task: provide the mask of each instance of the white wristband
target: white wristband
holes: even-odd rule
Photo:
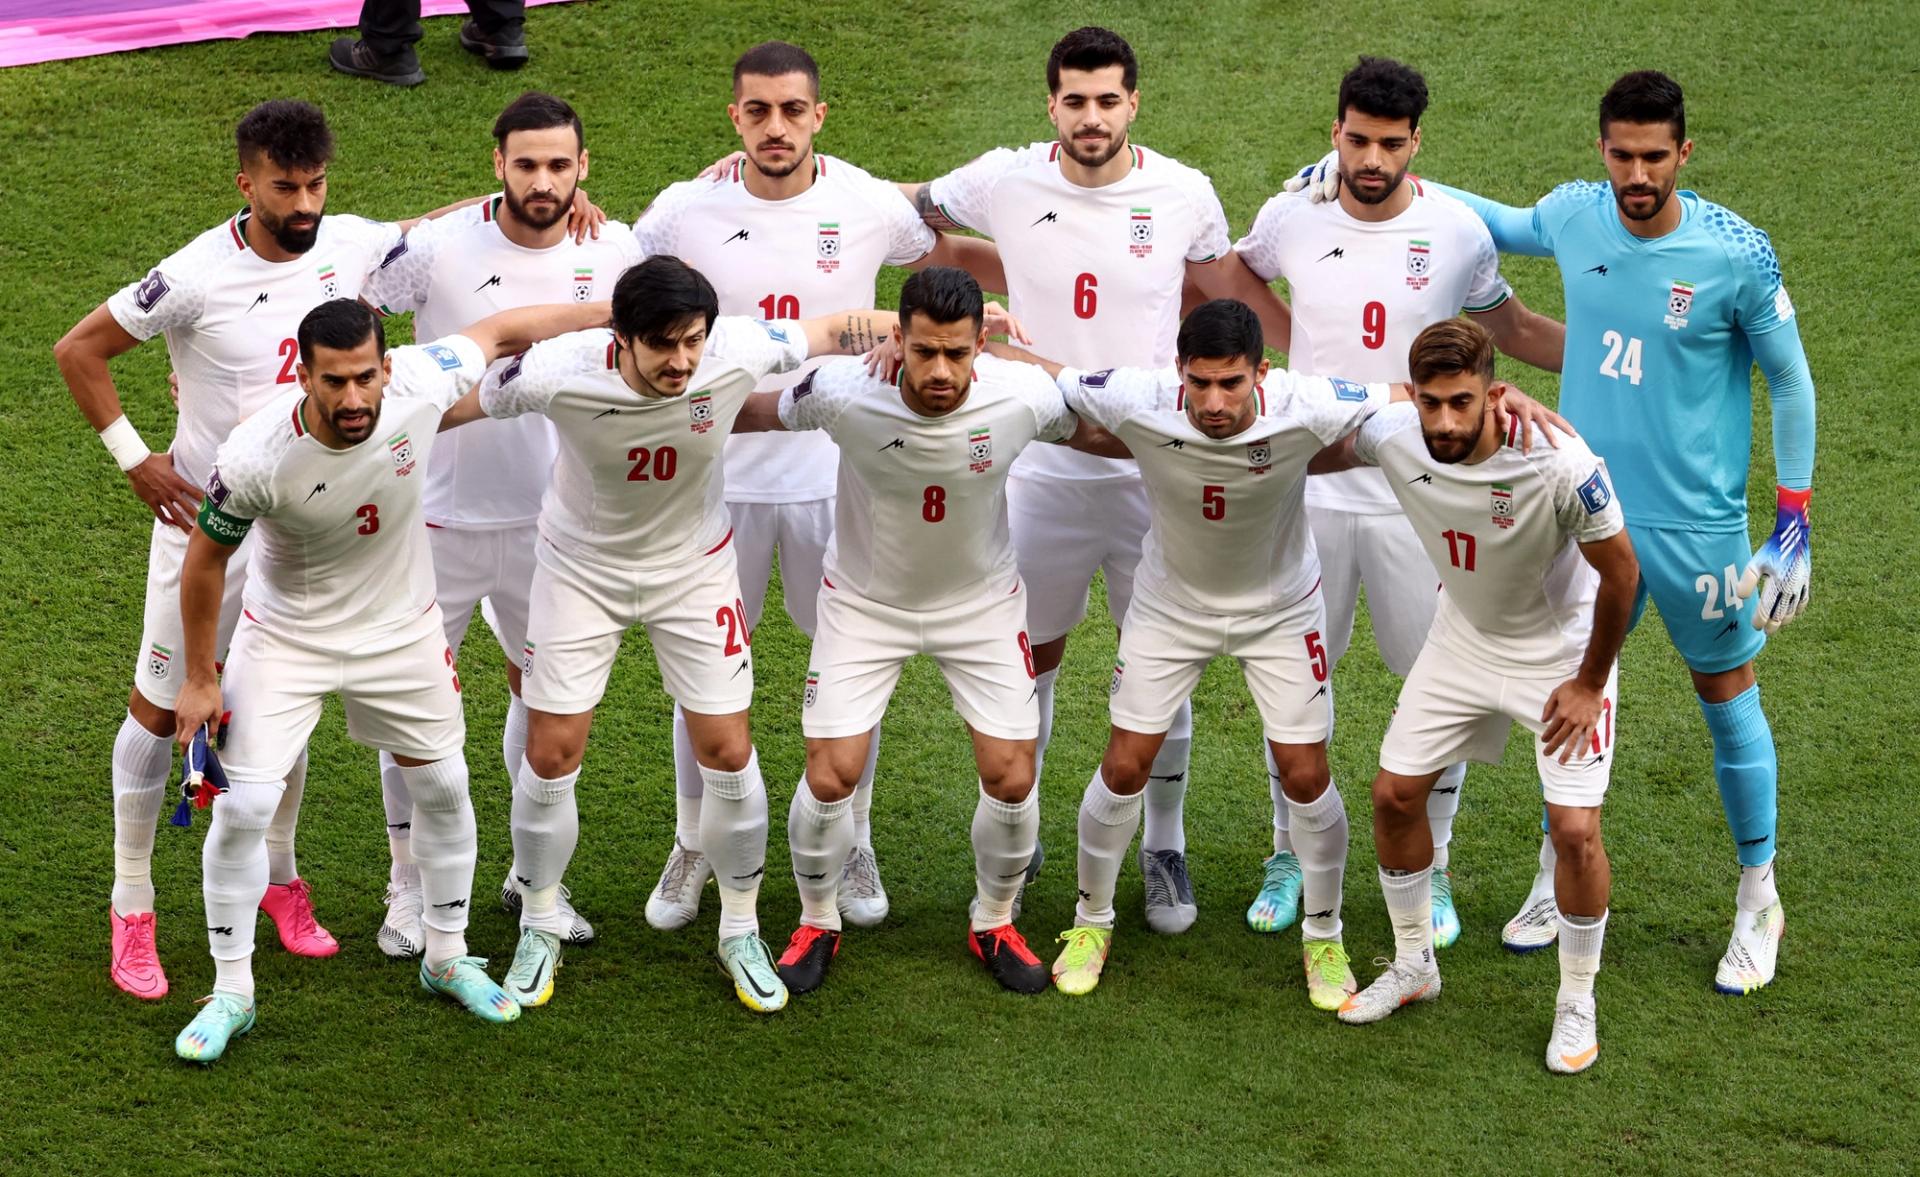
[[[123,472],[130,470],[147,460],[152,452],[123,413],[105,428],[99,431],[99,437]]]

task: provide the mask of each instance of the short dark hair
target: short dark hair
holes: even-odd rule
[[[1599,107],[1599,127],[1601,136],[1605,138],[1610,123],[1617,121],[1645,124],[1670,123],[1677,141],[1684,142],[1686,138],[1684,103],[1682,89],[1675,80],[1660,71],[1645,70],[1628,73],[1616,80],[1601,99]]]
[[[1410,347],[1409,372],[1411,380],[1417,385],[1426,384],[1437,376],[1470,373],[1491,381],[1494,373],[1495,349],[1493,338],[1486,328],[1469,319],[1456,317],[1431,324],[1419,333]]]
[[[1415,130],[1429,102],[1427,83],[1419,72],[1404,64],[1388,58],[1361,56],[1356,64],[1343,78],[1339,87],[1337,119],[1344,120],[1349,109],[1377,118],[1389,120],[1406,118]]]
[[[948,266],[931,266],[911,275],[902,286],[899,302],[899,316],[903,332],[916,312],[934,323],[951,323],[970,319],[977,329],[984,321],[984,302],[981,289],[976,280],[964,270]]]
[[[733,69],[733,85],[735,92],[739,91],[742,78],[747,76],[776,77],[797,73],[806,75],[817,98],[819,91],[819,69],[813,57],[805,50],[795,45],[779,41],[768,41],[755,46],[745,52],[735,63]]]
[[[1123,88],[1130,93],[1137,89],[1138,65],[1134,52],[1128,42],[1118,34],[1108,29],[1096,26],[1087,26],[1072,31],[1055,44],[1050,53],[1047,64],[1047,80],[1050,93],[1057,93],[1060,86],[1060,74],[1063,69],[1093,71],[1117,65],[1123,69]]]
[[[584,133],[582,123],[574,109],[564,100],[546,93],[530,91],[522,94],[505,107],[494,123],[492,133],[503,151],[508,137],[512,132],[550,129],[568,125],[574,130],[578,147],[584,150]]]
[[[384,355],[386,351],[384,328],[379,316],[368,306],[357,299],[338,298],[320,303],[304,316],[297,329],[297,340],[301,362],[311,367],[314,363],[313,350],[317,345],[337,350],[349,350],[360,346],[371,336],[375,342],[378,353]]]
[[[702,316],[704,327],[710,330],[720,311],[715,288],[701,273],[672,255],[656,254],[622,272],[612,294],[612,321],[617,333],[655,347],[664,347],[673,343],[673,329],[695,315]]]
[[[1264,339],[1262,327],[1256,312],[1245,303],[1235,299],[1214,299],[1193,310],[1181,324],[1176,340],[1176,356],[1182,362],[1197,358],[1210,359],[1245,358],[1257,368],[1264,355]]]
[[[276,165],[286,169],[315,170],[327,164],[333,156],[334,140],[323,114],[316,106],[302,101],[282,99],[264,102],[251,109],[238,123],[235,134],[239,160],[243,168],[263,155]]]

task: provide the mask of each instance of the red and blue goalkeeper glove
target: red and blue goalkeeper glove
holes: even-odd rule
[[[1809,505],[1811,489],[1795,490],[1779,487],[1775,530],[1750,560],[1737,588],[1742,600],[1757,598],[1752,625],[1770,635],[1802,613],[1809,601],[1811,571]]]

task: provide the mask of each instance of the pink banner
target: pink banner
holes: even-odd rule
[[[327,28],[351,29],[358,21],[361,0],[204,0],[192,2],[162,0],[43,0],[35,6],[38,16],[0,20],[0,68],[214,39],[241,38],[260,32],[296,32]],[[421,0],[423,17],[467,12],[462,0]],[[568,0],[526,0],[529,7]]]

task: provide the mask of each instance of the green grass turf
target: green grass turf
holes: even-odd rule
[[[421,49],[430,82],[407,93],[325,71],[325,33],[183,47],[0,72],[1,439],[13,537],[0,559],[0,772],[1,1169],[26,1172],[743,1170],[1895,1172],[1914,1164],[1920,1061],[1908,998],[1920,985],[1909,849],[1915,842],[1914,631],[1899,615],[1916,579],[1915,428],[1901,387],[1913,313],[1918,19],[1902,4],[1623,3],[1587,10],[1463,2],[1361,9],[1221,2],[1177,7],[841,4],[808,7],[606,2],[535,11],[526,72],[491,76],[457,50],[453,19],[432,21]],[[347,742],[334,709],[316,735],[300,858],[343,953],[323,963],[291,960],[262,932],[259,1029],[210,1072],[175,1061],[169,1043],[210,983],[197,898],[200,836],[163,826],[154,863],[172,996],[151,1006],[118,994],[105,975],[111,816],[107,764],[138,637],[147,523],[68,400],[47,350],[91,306],[235,207],[230,127],[252,102],[292,94],[322,103],[340,137],[331,208],[395,218],[490,188],[489,121],[524,86],[568,95],[588,123],[594,195],[620,218],[734,144],[723,115],[731,58],[768,35],[804,42],[822,61],[833,111],[820,144],[883,176],[929,177],[993,145],[1047,137],[1041,64],[1054,37],[1085,18],[1115,24],[1145,59],[1139,139],[1211,173],[1237,231],[1291,169],[1323,152],[1338,77],[1360,50],[1397,55],[1425,69],[1434,94],[1419,171],[1519,203],[1600,168],[1592,146],[1596,97],[1619,71],[1659,65],[1687,85],[1697,149],[1686,183],[1772,231],[1823,397],[1814,605],[1760,663],[1782,766],[1782,884],[1791,919],[1777,985],[1741,1001],[1708,990],[1729,921],[1735,867],[1710,774],[1709,743],[1678,660],[1654,624],[1629,641],[1608,837],[1617,881],[1600,996],[1603,1055],[1588,1077],[1552,1079],[1541,1066],[1556,977],[1553,956],[1509,957],[1496,939],[1533,872],[1538,796],[1520,740],[1504,765],[1472,772],[1454,846],[1465,938],[1445,955],[1446,999],[1369,1029],[1346,1028],[1306,1005],[1295,933],[1261,939],[1241,923],[1268,837],[1256,718],[1238,677],[1217,664],[1199,691],[1189,832],[1201,922],[1177,940],[1145,932],[1137,872],[1122,876],[1118,949],[1101,990],[1085,1001],[1000,994],[962,950],[973,781],[962,730],[930,665],[911,666],[887,722],[874,827],[895,913],[883,930],[850,936],[828,989],[770,1020],[740,1010],[710,959],[714,905],[685,935],[654,934],[638,917],[671,833],[668,709],[642,642],[631,643],[602,711],[579,790],[585,835],[569,881],[602,939],[569,957],[554,1004],[507,1028],[485,1027],[428,998],[374,947],[386,862],[373,754]],[[1055,854],[1023,921],[1039,947],[1071,918],[1073,813],[1103,741],[1110,634],[1097,607],[1071,647],[1044,789],[1044,833]],[[1341,722],[1333,758],[1354,821],[1346,932],[1364,980],[1391,941],[1374,878],[1365,788],[1396,687],[1364,638],[1338,672]],[[800,766],[804,641],[777,615],[760,632],[756,733],[776,813],[762,912],[777,942],[797,912],[784,860],[784,811]],[[472,943],[504,967],[515,931],[490,898],[509,856],[498,659],[478,628],[463,659],[482,846]],[[132,419],[156,442],[168,434],[164,349],[153,344],[115,365]],[[1514,259],[1506,271],[1529,304],[1555,314],[1562,300],[1549,264]],[[1753,495],[1756,521],[1772,518],[1763,396]],[[1516,369],[1521,384],[1551,400],[1554,379]]]

